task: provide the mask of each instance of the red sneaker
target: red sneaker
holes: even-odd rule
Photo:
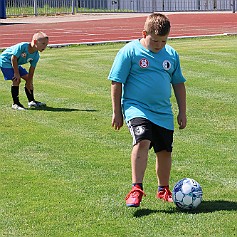
[[[164,200],[162,201],[173,202],[172,195],[171,191],[169,190],[170,189],[165,187],[162,191],[158,191],[157,194],[157,198]]]
[[[126,201],[126,205],[129,207],[139,207],[142,200],[143,195],[146,196],[146,195],[143,191],[143,190],[135,186],[133,186],[132,189],[127,195],[125,199]]]

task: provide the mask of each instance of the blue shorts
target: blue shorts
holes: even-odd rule
[[[4,79],[7,80],[12,80],[14,76],[14,72],[13,68],[2,68],[1,66],[1,70],[4,76]],[[21,77],[27,75],[28,73],[26,69],[20,66],[17,68],[19,69],[19,73]]]
[[[174,130],[169,130],[165,128],[159,126],[144,118],[135,118],[130,120],[127,124],[131,134],[133,138],[133,145],[134,145],[143,140],[147,140],[151,141],[151,143],[150,148],[154,148],[155,153],[165,150],[169,152],[172,152],[173,137]]]

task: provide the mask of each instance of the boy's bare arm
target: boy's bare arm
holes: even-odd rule
[[[177,118],[177,121],[179,125],[180,130],[181,129],[185,128],[187,123],[186,110],[186,91],[184,83],[180,83],[178,84],[174,84],[173,87],[176,99],[178,105],[179,111]]]
[[[34,74],[35,70],[35,68],[31,66],[30,65],[29,72],[29,78],[32,82]]]
[[[33,86],[33,78],[35,70],[35,68],[31,66],[30,66],[29,70],[28,79],[26,81],[25,87],[27,88],[30,93],[32,92],[30,91],[34,89]]]
[[[111,91],[112,107],[113,111],[112,120],[112,127],[113,127],[117,130],[119,130],[123,125],[123,118],[121,104],[122,88],[122,84],[117,82],[112,81],[111,86]]]
[[[18,58],[14,55],[13,54],[11,58],[11,62],[14,72],[14,78],[12,79],[16,80],[20,80],[20,76],[18,66],[18,61],[17,63]]]

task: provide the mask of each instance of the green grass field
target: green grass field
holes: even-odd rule
[[[155,157],[153,151],[150,152],[148,166],[144,182],[144,188],[147,195],[144,199],[140,208],[126,208],[124,199],[131,186],[130,153],[132,141],[126,125],[119,131],[114,131],[111,126],[111,118],[110,83],[107,78],[114,57],[123,44],[115,44],[69,47],[54,49],[47,49],[42,55],[35,74],[35,91],[36,99],[47,103],[48,107],[41,110],[13,111],[11,107],[10,83],[0,79],[1,98],[0,103],[1,116],[0,131],[0,173],[0,236],[27,237],[54,237],[91,236],[112,237],[142,236],[146,237],[165,236],[221,236],[225,237],[236,236],[237,202],[237,173],[236,150],[237,84],[236,80],[237,50],[237,36],[225,36],[224,37],[170,40],[169,43],[179,52],[183,73],[187,79],[188,127],[184,130],[179,130],[176,124],[172,171],[170,183],[171,189],[180,178],[189,177],[195,179],[201,184],[204,194],[202,204],[193,212],[181,212],[172,204],[163,203],[155,198],[157,186],[155,174]],[[27,105],[22,82],[20,94],[21,102]],[[177,116],[177,107],[174,103],[174,112]]]

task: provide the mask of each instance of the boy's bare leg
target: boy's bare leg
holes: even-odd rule
[[[156,155],[156,170],[158,183],[158,187],[157,198],[164,200],[162,201],[173,202],[172,197],[172,193],[169,188],[169,183],[171,167],[171,152],[168,152],[164,150],[160,152],[157,152]]]
[[[143,140],[134,145],[131,153],[131,157],[132,175],[132,180],[133,186],[131,190],[126,197],[126,205],[129,207],[139,207],[142,200],[142,197],[146,195],[143,191],[143,186],[142,184],[145,172],[147,165],[148,156],[148,152],[150,144],[150,141],[146,140]]]
[[[168,186],[169,184],[170,175],[171,167],[171,152],[168,152],[164,150],[160,152],[157,152],[156,155],[156,171],[158,183],[159,186]]]
[[[147,165],[148,155],[149,148],[150,144],[150,141],[148,140],[142,140],[133,147],[131,155],[132,176],[132,182],[135,183],[142,183]]]

